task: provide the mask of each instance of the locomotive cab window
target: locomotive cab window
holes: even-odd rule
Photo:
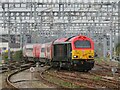
[[[74,41],[76,42],[74,43],[76,48],[91,48],[91,44],[90,41],[86,40],[76,40],[78,41]]]

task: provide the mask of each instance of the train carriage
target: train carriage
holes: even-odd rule
[[[41,63],[45,63],[46,61],[46,53],[45,49],[46,51],[45,44],[41,44],[40,51],[39,60]]]
[[[41,44],[34,44],[33,46],[33,50],[34,60],[35,62],[39,62],[41,51],[40,53],[41,49]]]
[[[33,56],[34,58],[33,51],[33,45],[35,44],[26,44],[25,46],[24,44],[23,51],[23,57],[26,62],[29,61],[33,61]]]
[[[42,44],[41,46],[40,57],[41,59],[45,59],[46,55],[45,48],[45,44]]]

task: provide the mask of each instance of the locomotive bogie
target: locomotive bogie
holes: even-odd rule
[[[92,59],[88,61],[86,60],[74,60],[73,58],[73,68],[79,70],[87,70],[87,71],[92,69],[94,66],[94,60]]]

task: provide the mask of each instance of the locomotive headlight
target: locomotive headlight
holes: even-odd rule
[[[89,58],[93,58],[93,56],[89,56]]]
[[[79,57],[75,55],[75,56],[72,57],[77,58]]]

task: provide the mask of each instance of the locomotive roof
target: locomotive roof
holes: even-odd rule
[[[34,44],[26,44],[25,47],[28,48],[32,48]]]
[[[69,39],[69,41],[71,41],[75,39],[76,38],[80,38],[84,40],[88,39],[91,40],[89,37],[81,35],[77,35],[79,36],[75,36]]]
[[[68,41],[66,42],[54,42],[54,45],[59,44],[65,44],[72,43]]]
[[[54,41],[54,44],[64,44],[69,43],[76,38],[80,38],[86,40],[84,39],[88,39],[92,40],[86,36],[80,35],[76,35],[78,36],[72,36],[68,38],[60,38]]]
[[[64,42],[69,38],[58,38],[60,39],[57,39],[53,42]]]

